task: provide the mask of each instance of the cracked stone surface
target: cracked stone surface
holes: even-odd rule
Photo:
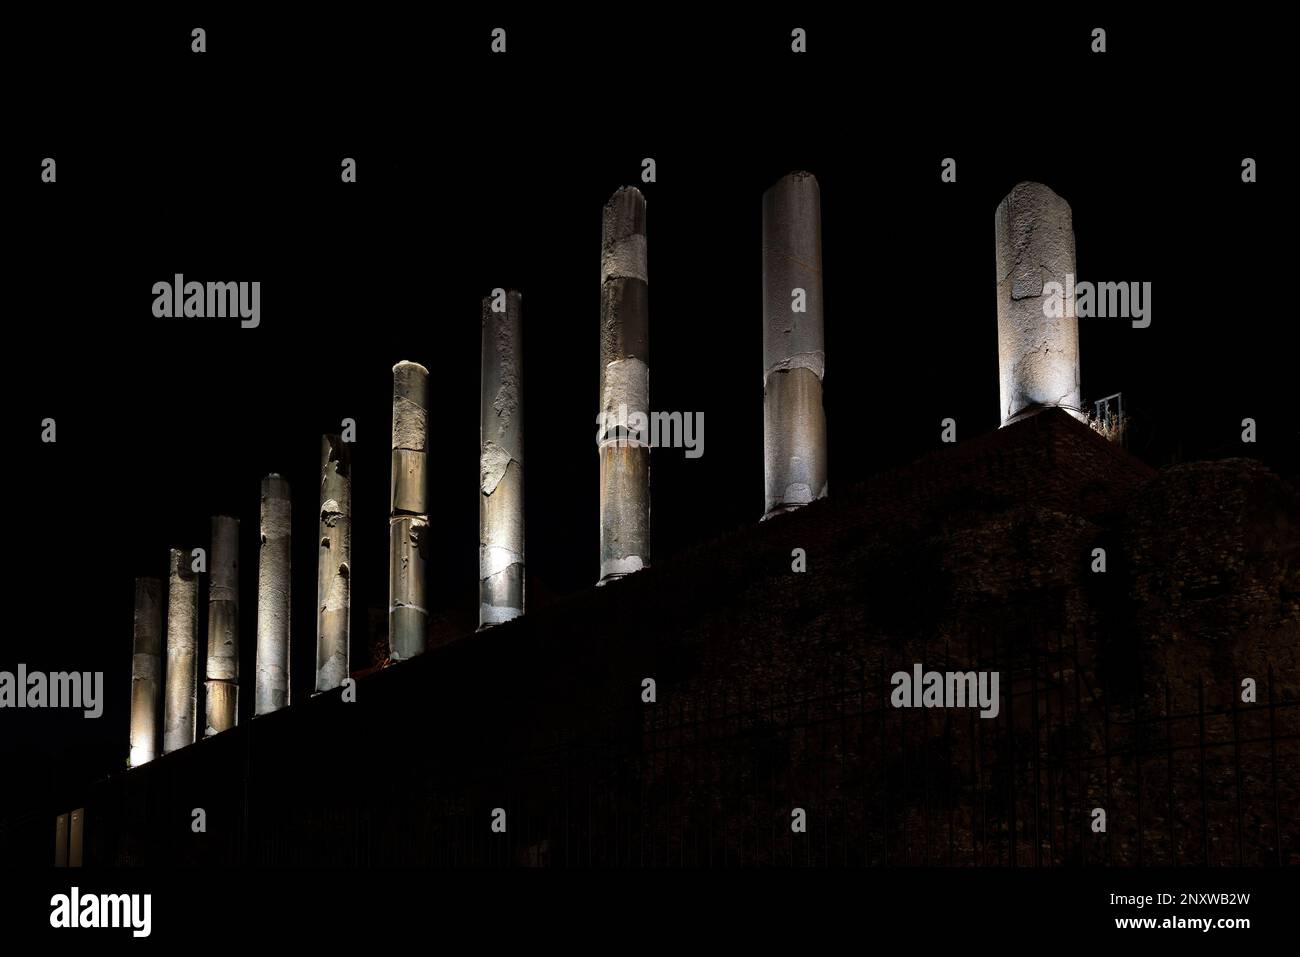
[[[513,289],[506,292],[505,312],[494,312],[492,295],[482,300],[480,463],[480,605],[479,628],[498,624],[524,614],[524,447],[522,295]]]
[[[394,661],[408,659],[425,651],[428,614],[426,603],[426,562],[428,523],[426,519],[409,516],[395,518],[390,524],[390,605],[389,610],[390,632],[390,656]]]
[[[1081,419],[1081,388],[1077,318],[1070,314],[1057,317],[1045,315],[1046,283],[1054,282],[1065,288],[1067,274],[1075,275],[1075,243],[1070,205],[1042,183],[1021,182],[1000,202],[995,215],[995,244],[997,285],[1000,417],[1002,426],[1040,409],[1059,405]]]
[[[428,370],[420,364],[403,360],[393,367],[394,391],[392,430],[392,448],[425,451],[427,441]]]
[[[171,549],[170,554],[166,651],[166,689],[164,707],[163,751],[168,753],[194,743],[196,732],[198,610],[198,581],[191,569],[191,553],[189,549]]]
[[[402,360],[393,367],[393,422],[390,522],[389,597],[389,653],[392,660],[402,660],[424,652],[426,640],[427,612],[425,602],[428,519],[427,445],[428,369],[417,363]]]
[[[316,657],[317,661],[315,691],[319,693],[338,687],[350,673],[351,461],[349,445],[338,435],[323,435],[321,440],[320,499],[318,534],[318,565]]]
[[[812,174],[800,171],[786,175],[764,194],[762,205],[765,517],[807,504],[827,494],[826,426],[822,396],[822,382],[825,373],[824,308],[819,184]],[[804,291],[804,311],[794,311],[796,288]]]
[[[602,400],[603,428],[598,430],[608,435],[618,429],[627,429],[632,416],[636,414],[646,415],[650,412],[649,403],[649,382],[650,372],[648,364],[635,357],[612,360],[604,368],[602,379]]]
[[[598,449],[600,476],[600,582],[631,573],[648,565],[650,552],[649,448],[618,445],[608,441],[632,413],[650,413],[649,382],[648,280],[645,199],[638,189],[627,187],[617,190],[603,209],[601,258],[600,375],[600,435]]]
[[[260,515],[260,538],[255,697],[255,714],[263,715],[288,706],[290,702],[289,669],[290,654],[291,572],[291,501],[288,481],[273,473],[262,480]]]

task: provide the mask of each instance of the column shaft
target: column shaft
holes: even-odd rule
[[[522,297],[517,291],[508,291],[499,311],[495,311],[496,296],[487,296],[482,303],[481,381],[480,532],[480,629],[523,615],[525,579],[524,530],[524,493],[522,375]]]
[[[627,187],[617,190],[603,209],[601,261],[600,390],[598,445],[600,480],[600,580],[601,584],[650,565],[650,493],[648,303],[648,273],[645,199],[638,189]]]
[[[1075,243],[1070,205],[1050,189],[1040,183],[1024,182],[1015,186],[999,205],[995,215],[995,242],[997,277],[1000,414],[1002,426],[1047,407],[1060,406],[1082,419],[1077,319],[1071,297],[1061,297],[1059,317],[1051,313],[1047,284],[1053,282],[1073,292],[1075,265]]]
[[[763,295],[765,518],[807,504],[827,495],[827,447],[822,385],[825,363],[820,194],[816,178],[810,173],[796,172],[786,175],[764,194],[762,215]]]
[[[162,687],[162,583],[157,578],[136,578],[135,590],[129,767],[137,767],[154,759],[158,755],[159,715]]]
[[[209,566],[209,605],[206,674],[206,719],[205,738],[236,726],[238,717],[239,637],[239,587],[238,574],[239,520],[228,516],[214,516],[211,522],[211,552]]]
[[[393,367],[392,472],[390,503],[389,643],[391,660],[402,660],[424,653],[428,616],[426,601],[426,557],[428,548],[427,445],[428,370],[416,363],[403,361]]]
[[[288,706],[290,702],[291,578],[291,498],[289,483],[279,475],[273,474],[264,477],[261,484],[259,566],[255,700],[255,715],[264,715]]]
[[[317,632],[317,660],[315,692],[324,692],[340,686],[350,673],[350,647],[351,483],[349,446],[337,435],[322,436],[318,554]]]
[[[167,625],[167,656],[163,751],[169,753],[194,743],[196,736],[196,711],[198,662],[197,649],[198,627],[198,581],[191,569],[191,555],[188,549],[171,549],[170,556]]]

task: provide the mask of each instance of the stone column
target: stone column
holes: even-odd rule
[[[522,297],[518,291],[507,291],[498,313],[496,296],[484,297],[482,304],[481,380],[480,531],[480,629],[523,615],[525,582],[522,370]]]
[[[428,617],[426,601],[426,567],[428,520],[427,478],[426,469],[428,386],[428,369],[416,363],[402,360],[393,369],[392,472],[390,510],[389,646],[392,661],[407,659],[424,652]]]
[[[238,576],[239,520],[228,516],[216,516],[211,519],[212,548],[210,557],[208,633],[206,675],[206,719],[205,738],[236,726],[238,718],[239,638],[239,585]]]
[[[291,500],[289,483],[276,473],[264,477],[261,484],[259,570],[256,663],[255,714],[261,716],[288,706],[290,702],[291,571]]]
[[[138,767],[154,759],[158,752],[158,720],[162,688],[162,582],[155,578],[136,578],[135,584],[129,766]]]
[[[80,808],[70,812],[68,862],[68,867],[83,867],[84,842],[85,808]]]
[[[69,834],[70,812],[56,816],[55,867],[68,867]]]
[[[191,555],[188,549],[171,549],[170,560],[167,624],[167,645],[166,684],[163,751],[169,753],[194,743],[196,738],[196,717],[198,610],[198,581],[191,569]]]
[[[1025,181],[1015,186],[999,205],[995,215],[1000,403],[1001,426],[1048,407],[1061,406],[1082,420],[1077,318],[1074,309],[1075,244],[1070,206],[1045,185]],[[1056,295],[1054,303],[1046,284],[1055,282],[1070,295]]]
[[[650,498],[648,298],[646,202],[639,190],[627,186],[616,191],[603,209],[601,260],[600,411],[598,418],[598,447],[600,478],[600,577],[598,585],[637,571],[650,564]]]
[[[825,363],[820,193],[816,178],[808,172],[790,172],[764,194],[762,204],[765,518],[811,503],[827,494],[827,439],[822,387]]]
[[[316,640],[317,660],[315,691],[319,693],[339,687],[350,674],[350,645],[351,483],[349,446],[337,435],[323,435],[321,445],[321,465],[318,555],[317,632]]]

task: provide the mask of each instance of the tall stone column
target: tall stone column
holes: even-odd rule
[[[765,518],[811,503],[827,495],[827,439],[822,387],[825,366],[823,281],[819,183],[812,174],[800,171],[787,174],[764,194],[762,204]]]
[[[427,445],[428,369],[416,363],[403,360],[393,367],[392,470],[390,510],[389,642],[391,660],[402,660],[424,653],[428,615],[426,601],[426,568],[428,521],[426,454]]]
[[[206,737],[235,727],[238,719],[239,630],[239,583],[238,576],[239,520],[228,516],[214,516],[211,521],[212,545],[209,566],[209,605],[206,674]]]
[[[136,578],[135,585],[129,767],[138,767],[155,759],[158,747],[158,725],[162,686],[162,583],[157,578]]]
[[[264,715],[288,706],[290,702],[291,571],[291,500],[289,483],[276,473],[263,478],[261,485],[259,572],[256,662],[255,715]]]
[[[1060,406],[1082,419],[1077,319],[1072,296],[1059,296],[1053,310],[1046,284],[1054,282],[1073,293],[1075,266],[1075,246],[1070,205],[1042,183],[1023,182],[1016,185],[997,207],[995,222],[997,283],[1000,414],[1002,426],[1047,407]]]
[[[319,693],[339,687],[350,674],[350,636],[351,494],[350,451],[339,435],[323,435],[321,445],[320,508],[319,517],[317,617],[317,661],[315,691]]]
[[[481,378],[480,531],[480,629],[523,615],[525,582],[523,426],[522,383],[522,296],[518,291],[507,291],[500,311],[495,311],[496,296],[484,297],[482,304]]]
[[[637,571],[650,564],[650,470],[647,235],[645,199],[637,188],[625,187],[615,192],[604,208],[602,220],[600,362],[600,410],[598,428],[600,483],[600,584]]]
[[[198,603],[198,581],[191,569],[191,555],[188,549],[171,549],[167,617],[167,656],[163,751],[169,753],[194,743],[196,738]]]

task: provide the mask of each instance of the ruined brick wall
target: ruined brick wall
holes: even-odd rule
[[[1276,697],[1295,700],[1297,493],[1249,461],[1150,470],[1062,413],[1049,412],[935,454],[856,489],[720,539],[622,581],[555,602],[513,622],[432,647],[427,655],[360,679],[355,706],[324,695],[153,763],[99,789],[88,833],[100,860],[290,864],[951,865],[1295,862],[1299,851],[1295,708],[1231,708],[1238,675],[1273,664]],[[890,708],[888,676],[916,662],[937,670],[998,670],[1002,704],[996,720],[966,710]],[[217,826],[194,838],[169,808],[196,806],[201,796]],[[242,787],[214,795],[204,782],[230,775]],[[1107,573],[1091,572],[1092,549],[1107,549]],[[1092,808],[1107,810],[1106,834],[1091,831]],[[496,807],[507,811],[507,833],[488,830]],[[807,832],[791,831],[793,809],[807,812]],[[642,702],[642,679],[656,681],[657,701]],[[804,549],[808,571],[791,571],[793,549]]]

